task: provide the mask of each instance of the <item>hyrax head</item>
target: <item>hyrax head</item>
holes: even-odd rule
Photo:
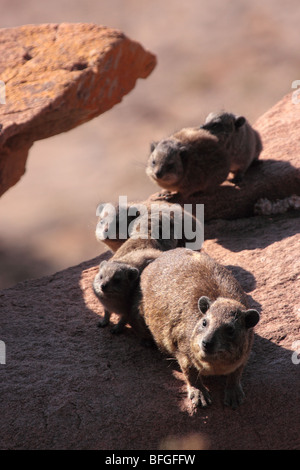
[[[140,215],[139,210],[139,204],[122,204],[104,203],[98,205],[96,214],[99,218],[97,223],[95,235],[98,241],[103,241],[109,245],[114,252],[130,235],[128,231],[128,226]]]
[[[217,373],[224,374],[228,370],[236,368],[246,360],[251,345],[252,329],[259,321],[259,315],[257,311],[253,309],[247,309],[240,303],[234,300],[222,298],[212,301],[207,296],[201,296],[198,302],[198,308],[202,315],[195,328],[193,333],[192,346],[194,354],[202,365],[206,363],[205,369],[209,371],[210,367]]]
[[[187,150],[185,146],[177,139],[169,138],[170,139],[165,139],[157,143],[153,142],[151,145],[151,153],[148,160],[146,171],[147,175],[161,186],[167,189],[177,185],[181,180],[184,174],[184,157],[186,156]]]
[[[119,295],[122,293],[129,293],[131,289],[135,286],[139,278],[139,270],[136,268],[124,263],[113,261],[102,261],[99,266],[99,271],[94,279],[93,285],[94,293],[101,299],[113,295]]]
[[[224,135],[230,135],[235,133],[239,128],[245,124],[246,120],[243,116],[237,116],[231,113],[210,113],[205,120],[205,124],[200,127],[207,130],[212,134],[217,136]]]

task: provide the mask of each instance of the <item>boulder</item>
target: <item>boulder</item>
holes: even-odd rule
[[[300,401],[299,344],[300,305],[298,297],[300,264],[299,253],[300,217],[291,212],[269,220],[260,215],[252,219],[213,222],[214,238],[205,241],[204,250],[232,271],[252,299],[252,305],[261,312],[261,320],[257,327],[252,353],[242,377],[246,400],[235,412],[222,404],[224,377],[205,378],[204,382],[210,389],[213,401],[211,407],[198,410],[196,414],[190,415],[183,378],[175,362],[168,360],[155,349],[143,347],[129,327],[119,336],[112,335],[108,328],[98,329],[97,324],[103,310],[92,290],[92,281],[98,269],[98,264],[107,254],[48,277],[21,283],[0,293],[0,307],[1,315],[0,338],[6,344],[6,364],[0,364],[1,401],[0,449],[80,449],[129,450],[169,448],[178,449],[178,439],[187,440],[188,449],[202,448],[217,449],[296,449],[300,447],[299,429],[300,409],[296,404]]]
[[[112,335],[108,328],[98,329],[97,324],[104,311],[93,292],[92,283],[100,261],[111,256],[110,252],[76,266],[47,277],[23,282],[0,292],[0,343],[2,353],[0,364],[1,402],[0,449],[99,449],[115,451],[119,450],[198,449],[299,449],[300,393],[300,306],[298,293],[300,289],[299,271],[300,213],[296,209],[270,216],[260,215],[232,220],[212,220],[205,225],[206,239],[202,249],[232,271],[249,296],[252,306],[260,311],[261,319],[256,328],[253,348],[242,379],[247,399],[236,411],[223,406],[224,377],[207,377],[204,381],[211,392],[213,402],[210,408],[200,408],[192,414],[187,402],[185,384],[176,362],[169,360],[154,348],[144,348],[128,326],[120,336]],[[274,162],[263,161],[262,167],[274,169],[274,197],[287,197],[290,189],[280,185],[275,170],[281,166],[278,148],[282,149],[285,169],[289,165],[299,169],[298,136],[294,131],[297,126],[296,115],[286,99],[276,107],[259,122],[263,131],[265,147],[264,155],[269,155]],[[285,122],[286,127],[276,146],[273,142]],[[268,125],[272,138],[268,139]],[[112,323],[118,319],[113,314]],[[271,178],[265,182],[271,185]]]
[[[138,78],[146,78],[156,65],[156,57],[147,51],[138,43],[129,39],[120,31],[93,24],[66,24],[29,25],[13,28],[0,30],[0,79],[5,85],[5,104],[0,104],[0,122],[2,126],[0,133],[0,195],[19,180],[24,173],[28,152],[34,141],[67,131],[99,115],[121,101],[122,97],[133,89]]]
[[[202,203],[205,207],[205,221],[216,219],[233,219],[255,215],[255,207],[257,202],[265,198],[270,201],[280,200],[293,195],[300,196],[300,165],[299,161],[300,145],[299,137],[300,131],[299,109],[300,105],[293,102],[293,93],[287,95],[277,104],[257,120],[253,127],[260,132],[264,148],[257,163],[249,168],[239,186],[235,185],[229,181],[225,181],[220,187],[211,194],[194,196],[187,200],[183,200],[177,195],[171,198],[170,202],[183,204],[194,203]],[[150,200],[159,199],[159,192],[151,196]]]

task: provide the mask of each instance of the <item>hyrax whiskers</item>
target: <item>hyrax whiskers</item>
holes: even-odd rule
[[[153,181],[166,190],[165,194],[166,198],[170,192],[174,192],[178,193],[185,199],[198,192],[211,192],[227,178],[230,166],[230,157],[228,153],[217,137],[204,129],[196,128],[184,128],[169,137],[151,145],[151,153],[148,159],[146,173]]]
[[[120,333],[128,322],[137,334],[144,339],[150,336],[147,328],[142,317],[140,317],[138,310],[134,309],[133,304],[133,296],[136,289],[138,290],[140,274],[144,268],[161,254],[160,250],[148,248],[142,249],[131,249],[132,240],[130,239],[120,248],[122,255],[117,251],[113,257],[108,261],[102,261],[99,266],[99,270],[93,281],[93,286],[94,292],[104,307],[105,311],[104,318],[99,322],[99,326],[103,327],[109,324],[111,313],[117,313],[121,317],[119,321],[111,330],[114,333]]]
[[[249,355],[253,339],[253,328],[260,319],[257,311],[249,308],[247,298],[240,285],[230,272],[207,255],[182,248],[178,248],[164,253],[145,268],[141,275],[140,286],[141,292],[140,311],[159,348],[164,352],[176,358],[184,375],[188,389],[188,396],[194,407],[200,404],[204,406],[211,404],[210,394],[202,382],[201,377],[208,375],[227,375],[224,404],[235,408],[244,400],[244,394],[240,381],[242,371]]]
[[[263,148],[261,138],[258,132],[250,124],[245,117],[225,112],[218,113],[210,113],[205,120],[205,124],[200,127],[206,130],[218,138],[230,155],[230,170],[234,175],[233,182],[237,184],[241,181],[245,173],[251,164],[258,159]]]

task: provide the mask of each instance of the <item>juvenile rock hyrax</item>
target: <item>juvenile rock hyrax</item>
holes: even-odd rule
[[[260,135],[243,116],[237,116],[231,113],[222,112],[218,113],[210,113],[205,120],[205,124],[200,127],[206,130],[218,138],[230,155],[230,170],[234,175],[233,183],[238,183],[241,181],[245,173],[251,164],[258,159],[263,147]]]
[[[227,269],[220,265],[207,255],[182,248],[178,248],[164,253],[143,270],[140,282],[141,293],[140,310],[159,348],[164,352],[176,358],[184,375],[188,389],[188,395],[194,407],[200,404],[204,406],[211,404],[210,394],[201,381],[201,376],[210,375],[227,375],[224,404],[235,408],[243,401],[244,395],[240,382],[241,375],[252,345],[253,335],[253,328],[259,320],[259,315],[256,310],[248,308],[247,298],[238,282]]]
[[[161,250],[151,249],[143,249],[130,251],[128,247],[128,252],[120,256],[117,251],[113,257],[108,261],[102,261],[99,266],[99,271],[95,277],[93,283],[94,292],[104,307],[105,311],[104,318],[99,322],[99,326],[103,327],[109,324],[111,313],[116,313],[121,316],[119,322],[110,330],[114,333],[120,333],[128,322],[138,335],[142,337],[149,336],[148,330],[143,319],[132,306],[134,290],[138,288],[140,274],[147,265],[161,254]],[[126,241],[130,246],[131,240]],[[121,248],[126,247],[126,243]]]
[[[96,228],[96,239],[106,244],[111,250],[115,252],[130,238],[134,240],[131,244],[131,249],[152,248],[156,248],[163,251],[186,245],[186,243],[192,242],[192,239],[187,238],[184,224],[193,227],[194,232],[196,226],[200,231],[199,221],[191,214],[186,211],[178,204],[170,204],[165,201],[162,203],[158,201],[145,201],[123,204],[112,204],[110,203],[98,205],[97,214],[99,218]],[[128,248],[124,250],[127,252]]]
[[[169,137],[151,145],[151,153],[147,162],[146,173],[153,181],[166,190],[165,194],[166,198],[172,192],[178,192],[184,199],[198,192],[211,192],[226,179],[229,173],[230,163],[230,157],[228,153],[217,137],[204,129],[196,128],[184,128]]]

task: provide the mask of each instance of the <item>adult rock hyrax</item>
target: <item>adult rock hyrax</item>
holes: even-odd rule
[[[143,270],[140,281],[141,295],[140,309],[158,347],[164,352],[176,358],[184,375],[188,389],[188,395],[194,407],[200,404],[204,406],[211,404],[210,394],[201,381],[201,376],[210,375],[227,375],[224,404],[235,408],[243,401],[244,395],[240,382],[241,374],[250,352],[253,338],[253,328],[260,319],[257,311],[249,308],[246,295],[237,281],[226,268],[220,265],[207,255],[182,248],[178,248],[164,253]]]
[[[121,317],[118,323],[110,329],[114,333],[120,333],[128,322],[141,338],[149,336],[148,330],[143,319],[133,305],[133,294],[138,287],[140,275],[142,271],[147,265],[161,254],[160,250],[153,249],[149,248],[131,251],[129,246],[125,254],[126,242],[120,249],[123,252],[121,256],[118,250],[113,257],[109,260],[102,261],[99,266],[99,270],[94,279],[93,284],[94,292],[104,307],[105,311],[104,318],[99,322],[99,326],[103,327],[109,324],[111,313],[117,313]],[[130,238],[127,243],[131,244]]]
[[[146,173],[153,181],[166,190],[165,194],[166,198],[172,192],[178,193],[185,199],[198,192],[211,192],[226,179],[229,173],[230,163],[230,157],[228,153],[217,137],[204,129],[196,128],[184,128],[169,137],[151,145],[151,153],[147,162]]]
[[[95,234],[97,240],[104,243],[115,253],[130,237],[135,241],[130,244],[131,250],[135,245],[136,249],[147,248],[156,248],[163,251],[183,246],[191,247],[186,243],[193,243],[193,233],[201,231],[201,224],[197,219],[178,204],[170,204],[166,201],[162,202],[146,200],[148,201],[128,203],[107,203],[99,205],[97,209],[98,220]],[[186,235],[191,234],[191,239]],[[192,230],[185,230],[190,227]],[[126,253],[129,248],[125,248]]]
[[[218,113],[210,113],[205,120],[205,124],[200,127],[206,130],[218,138],[230,155],[230,170],[234,175],[233,182],[237,184],[241,181],[245,173],[251,164],[258,159],[263,147],[260,135],[250,124],[245,117],[225,112]]]

